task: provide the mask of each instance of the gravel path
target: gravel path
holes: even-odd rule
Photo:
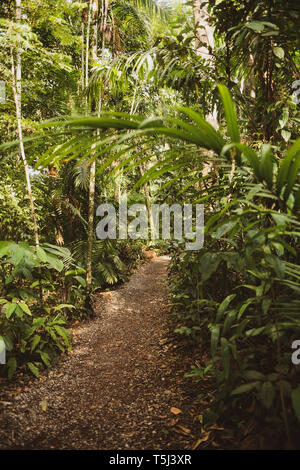
[[[167,310],[168,298],[166,282],[167,257],[157,257],[140,267],[130,280],[116,291],[100,294],[96,306],[97,318],[87,324],[74,330],[74,345],[71,354],[61,360],[56,368],[45,377],[34,381],[30,388],[16,396],[11,406],[5,406],[0,409],[0,449],[158,449],[182,448],[177,432],[170,434],[166,429],[170,420],[173,425],[176,417],[170,413],[171,407],[178,407],[182,403],[183,393],[178,384],[182,378],[182,371],[173,356],[175,346],[169,343],[172,336],[171,316]]]

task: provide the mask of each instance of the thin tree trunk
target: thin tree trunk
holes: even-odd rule
[[[112,42],[112,56],[113,60],[115,58],[117,54],[116,45],[116,39],[115,28],[114,15],[112,9],[111,11],[112,29],[112,34],[111,38]]]
[[[212,64],[213,60],[212,53],[214,46],[214,31],[213,27],[209,24],[209,15],[207,7],[207,4],[203,4],[203,0],[193,0],[193,13],[194,19],[195,33],[196,37],[195,42],[196,53],[202,57],[208,64]],[[215,106],[212,112],[208,114],[207,118],[208,122],[215,128],[218,129],[217,113],[216,106]]]
[[[94,216],[95,194],[95,183],[96,163],[94,159],[90,166],[89,185],[89,200],[88,223],[87,257],[86,271],[86,287],[87,294],[88,296],[91,290],[92,280],[92,255],[94,235]],[[93,62],[97,60],[98,31],[98,26],[99,4],[98,0],[92,0],[90,5],[92,13],[92,32],[91,55]],[[101,98],[99,99],[98,116],[100,116],[101,106]]]
[[[16,64],[15,66],[14,52],[12,42],[10,39],[10,53],[11,65],[12,85],[12,89],[15,103],[17,123],[19,140],[20,152],[24,166],[27,189],[30,202],[31,215],[33,223],[34,233],[34,238],[36,247],[39,247],[39,233],[33,198],[30,177],[30,172],[26,157],[23,138],[21,106],[22,102],[21,98],[22,86],[21,80],[22,76],[22,71],[21,52],[18,43],[17,47],[16,60]],[[21,24],[21,17],[22,7],[21,0],[16,0],[16,8],[15,11],[17,24]],[[40,297],[42,301],[42,287],[40,282]]]
[[[95,179],[96,165],[94,160],[90,166],[89,185],[89,200],[88,223],[88,231],[87,250],[87,254],[86,277],[86,288],[88,294],[91,290],[92,278],[92,255],[94,235],[94,212],[95,190]]]
[[[102,0],[103,2],[103,6],[104,12],[103,16],[102,29],[102,60],[104,59],[105,43],[105,35],[107,20],[108,10],[109,0]]]
[[[151,204],[151,200],[147,183],[146,182],[143,186],[146,202],[148,216],[148,220],[150,225],[151,233],[151,239],[155,238],[154,237],[154,225],[152,211]],[[137,108],[137,104],[135,103],[136,97],[136,92],[137,88],[135,88],[133,99],[131,106],[130,114],[132,115],[136,110]],[[143,164],[138,165],[141,176],[142,178],[144,175],[144,169],[142,165]]]
[[[22,86],[21,82],[22,78],[22,70],[21,55],[21,51],[18,43],[18,45],[16,53],[16,86],[17,98],[19,106],[20,114],[21,116],[22,105],[21,96]],[[16,20],[19,25],[21,22],[21,16],[22,12],[21,7],[21,0],[16,0]],[[20,42],[20,38],[18,36],[18,42]]]
[[[16,113],[20,146],[20,151],[22,160],[24,165],[28,195],[30,200],[30,205],[32,218],[34,226],[34,234],[35,242],[36,246],[39,246],[39,237],[38,228],[34,205],[30,177],[30,173],[29,168],[26,157],[24,146],[22,126],[21,103],[21,53],[18,49],[17,56],[17,63],[15,67],[15,64],[13,46],[11,41],[10,45],[11,67],[12,83],[12,87],[14,98]],[[16,0],[16,19],[19,24],[21,20],[21,0]]]
[[[30,205],[32,218],[34,226],[34,234],[35,242],[36,246],[39,246],[39,237],[37,221],[35,211],[32,192],[29,167],[27,162],[26,157],[24,146],[21,119],[21,115],[20,104],[18,98],[18,93],[16,84],[15,71],[15,66],[14,62],[13,51],[11,47],[11,60],[12,82],[12,88],[14,96],[18,129],[19,141],[21,157],[24,165],[28,195],[30,200]]]
[[[207,7],[207,4],[203,4],[203,0],[193,0],[193,11],[195,31],[196,38],[195,43],[196,53],[203,58],[203,59],[208,65],[213,66],[213,59],[212,52],[214,48],[214,31],[209,22],[209,15]],[[212,111],[207,114],[206,119],[215,129],[219,128],[217,117],[217,109],[215,105]],[[213,177],[216,173],[216,164],[204,163],[202,174],[203,177],[209,173],[211,173]],[[212,152],[208,152],[209,155]]]
[[[85,17],[83,12],[82,14],[82,26],[81,24],[82,32],[82,49],[81,56],[82,54],[81,61],[82,65],[81,74],[81,87],[83,91],[85,84]]]
[[[89,81],[89,63],[90,43],[90,30],[91,18],[91,14],[92,4],[93,0],[90,0],[88,11],[87,29],[86,34],[86,49],[85,68],[85,85],[87,88]],[[87,99],[86,101],[86,106],[87,104]]]
[[[94,61],[97,59],[98,33],[98,23],[99,5],[98,0],[93,0],[91,5],[92,11],[92,30],[91,51],[91,57]]]
[[[154,239],[155,228],[154,225],[152,211],[151,204],[151,200],[148,187],[146,182],[143,186],[146,202],[148,217],[149,222],[150,226],[151,234],[151,239]],[[139,164],[138,166],[140,171],[141,177],[145,176],[144,175],[144,170],[142,164]]]
[[[209,22],[209,13],[208,15],[207,4],[203,5],[203,0],[193,0],[193,12],[195,29],[196,37],[195,46],[198,54],[209,61],[211,60],[211,53],[209,49],[213,49],[214,47],[213,29]]]

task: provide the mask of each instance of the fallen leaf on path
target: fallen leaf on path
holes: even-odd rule
[[[190,435],[190,430],[189,433],[188,433],[184,431],[178,427],[177,426],[172,428],[171,429],[182,436],[185,436],[194,437],[191,433]]]
[[[205,436],[197,440],[193,446],[192,445],[192,450],[193,450],[197,449],[200,444],[207,441],[211,433],[211,431],[209,431]]]
[[[191,430],[182,425],[178,425],[177,428],[183,432],[185,434],[190,434],[191,432]]]
[[[175,418],[174,418],[170,420],[165,424],[169,427],[172,427],[176,425],[178,421],[178,417],[177,419]]]
[[[40,403],[40,404],[42,411],[46,412],[45,411],[47,410],[48,402],[46,400],[42,400]]]
[[[179,409],[175,407],[171,407],[170,412],[176,415],[177,415],[183,412]]]
[[[214,426],[210,426],[209,429],[211,430],[215,430],[224,431],[224,428],[220,427],[216,426],[218,425],[212,425]]]

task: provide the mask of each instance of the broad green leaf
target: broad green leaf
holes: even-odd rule
[[[262,178],[261,174],[260,161],[256,152],[250,147],[244,144],[238,144],[232,143],[234,144],[230,144],[226,145],[223,149],[223,152],[232,148],[236,147],[239,151],[243,153],[247,159],[250,166],[253,170],[255,175],[260,182]]]
[[[222,335],[227,335],[230,330],[233,323],[236,318],[237,311],[234,309],[230,309],[226,314],[225,320],[223,326]]]
[[[41,336],[39,335],[35,335],[32,340],[31,343],[31,352],[33,352],[34,351],[36,347],[39,343],[41,339]]]
[[[10,252],[12,244],[10,243],[12,242],[1,242],[0,245],[0,258],[4,257],[5,256]]]
[[[60,272],[62,271],[64,266],[62,261],[58,258],[55,256],[48,254],[47,255],[47,262],[50,266],[52,268]]]
[[[197,113],[191,109],[184,107],[178,109],[188,116],[196,123],[204,135],[206,135],[209,140],[211,148],[215,150],[217,153],[221,153],[222,149],[225,144],[223,137],[206,121]]]
[[[15,266],[17,266],[20,264],[24,257],[26,253],[26,251],[23,247],[16,245],[16,247],[12,252],[12,254],[10,258],[9,257],[9,262]]]
[[[291,132],[285,129],[282,129],[281,132],[281,134],[283,138],[286,141],[284,142],[288,142],[291,136]]]
[[[26,314],[31,316],[32,315],[30,310],[28,306],[25,302],[19,302],[18,306],[25,312],[23,313],[27,313]]]
[[[51,367],[51,364],[49,356],[46,352],[40,351],[40,354],[41,358],[45,365],[49,368]]]
[[[248,307],[250,305],[254,302],[255,302],[256,299],[252,298],[250,299],[249,299],[244,303],[243,304],[240,308],[237,318],[239,321],[240,319]]]
[[[83,277],[79,276],[74,276],[74,280],[75,279],[84,287],[86,287],[86,281]]]
[[[263,327],[255,328],[250,329],[246,331],[246,336],[249,337],[257,336],[261,334],[266,332],[266,328],[264,325]]]
[[[17,304],[15,303],[6,304],[8,305],[6,312],[6,318],[9,319],[15,310],[17,306]]]
[[[285,272],[286,267],[284,262],[280,260],[280,258],[274,255],[266,255],[266,260],[268,263],[274,270],[276,274],[279,278],[284,278]]]
[[[70,310],[75,308],[75,306],[71,304],[60,304],[58,305],[54,307],[53,306],[53,311],[61,310],[65,308],[71,309]]]
[[[36,252],[39,259],[43,262],[47,262],[47,256],[44,250],[39,246],[36,247]]]
[[[230,303],[236,296],[236,294],[231,294],[225,298],[219,306],[218,309],[216,317],[216,323],[219,323],[222,319],[223,316],[227,308]]]
[[[220,93],[223,104],[227,125],[229,135],[234,143],[240,143],[240,136],[235,107],[228,90],[224,85],[218,83],[218,88]]]
[[[211,329],[211,354],[214,359],[216,353],[219,340],[220,330],[220,325],[213,325]]]
[[[264,22],[258,21],[253,21],[246,24],[246,27],[253,30],[254,31],[260,32],[264,30],[265,26],[264,27]]]
[[[287,177],[290,165],[293,159],[300,151],[300,138],[298,138],[295,142],[288,150],[285,156],[281,161],[278,173],[277,182],[277,188],[279,195],[281,191],[281,190],[286,182],[287,182]]]
[[[66,329],[58,325],[55,325],[53,326],[56,331],[63,339],[65,343],[68,348],[69,350],[70,348],[70,343],[69,338],[70,340],[71,334]]]
[[[275,389],[272,383],[268,381],[267,381],[263,383],[259,393],[259,396],[263,405],[266,407],[264,408],[270,409],[273,403],[275,396]]]
[[[39,370],[32,362],[28,362],[27,365],[29,369],[30,369],[34,376],[39,377]]]
[[[243,377],[249,380],[255,381],[260,380],[264,380],[265,376],[261,372],[254,370],[248,370],[244,372]]]
[[[264,144],[261,151],[262,155],[261,164],[261,173],[267,183],[269,188],[271,189],[272,188],[273,176],[273,155],[272,148],[270,145]]]
[[[202,279],[203,282],[209,279],[211,276],[217,269],[221,261],[222,261],[220,257],[213,253],[205,253],[201,258],[200,262],[199,269],[201,273]]]
[[[229,232],[237,225],[237,221],[235,220],[225,223],[218,227],[214,236],[217,239],[219,239]]]
[[[260,383],[259,381],[255,381],[250,383],[242,385],[234,389],[231,393],[231,395],[237,395],[246,393],[252,390],[257,387]]]
[[[273,48],[274,55],[280,59],[283,59],[285,54],[284,51],[285,50],[281,47],[276,46],[274,47]]]
[[[300,162],[300,152],[295,155],[295,156],[289,167],[287,178],[287,183],[286,188],[284,194],[284,198],[287,202],[287,200],[297,180],[298,174],[299,176]]]

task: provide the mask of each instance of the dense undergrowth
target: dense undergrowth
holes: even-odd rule
[[[180,244],[173,253],[169,271],[173,309],[181,325],[176,331],[189,337],[205,351],[210,350],[211,361],[201,367],[194,366],[190,374],[201,382],[206,377],[214,378],[215,392],[213,405],[205,411],[205,420],[210,423],[216,421],[235,424],[238,429],[248,426],[252,422],[269,427],[278,426],[290,442],[300,416],[299,357],[294,354],[300,334],[299,313],[300,309],[299,226],[300,190],[297,175],[300,162],[300,139],[283,152],[275,146],[264,144],[256,151],[241,144],[232,144],[237,152],[232,158],[236,159],[237,167],[217,168],[217,181],[208,180],[205,192],[205,240],[203,249],[198,252],[188,252]],[[216,185],[222,192],[215,191]]]
[[[4,345],[6,352],[6,365],[0,365],[0,374],[12,378],[18,367],[25,366],[27,371],[39,377],[39,370],[53,366],[59,355],[70,351],[72,339],[68,327],[76,321],[85,321],[93,316],[93,299],[98,290],[104,290],[125,281],[143,255],[141,243],[129,244],[124,241],[114,243],[110,240],[95,242],[94,246],[95,272],[93,287],[87,306],[85,272],[83,267],[84,255],[81,250],[84,243],[77,242],[72,254],[69,248],[46,244],[37,248],[25,242],[0,241],[0,313],[1,349]]]
[[[202,158],[207,160],[207,151],[211,152],[209,158],[210,172],[203,177],[196,174],[202,164],[190,171],[189,166],[194,157],[190,147],[188,152],[182,145],[173,146],[161,156],[159,163],[147,171],[140,181],[140,185],[169,173],[178,165],[181,173],[175,179],[186,178],[187,184],[167,201],[174,202],[174,196],[188,192],[186,201],[205,204],[204,247],[198,251],[187,251],[181,243],[173,244],[173,253],[170,265],[171,292],[174,308],[182,324],[177,330],[205,346],[210,345],[211,362],[203,368],[195,367],[190,374],[201,381],[208,376],[215,380],[216,393],[213,405],[206,413],[207,421],[233,421],[239,428],[247,425],[247,414],[255,423],[263,422],[269,427],[280,425],[280,434],[284,428],[287,440],[291,443],[291,431],[300,419],[299,356],[293,354],[294,342],[300,334],[299,313],[300,272],[299,268],[300,194],[298,175],[300,164],[300,139],[295,139],[284,147],[259,141],[255,146],[245,144],[246,138],[241,137],[235,108],[227,88],[223,85],[218,86],[223,105],[226,128],[217,131],[191,108],[180,108],[184,116],[182,120],[168,116],[163,120],[156,119],[146,120],[136,115],[124,120],[118,118],[82,119],[61,124],[68,129],[81,126],[81,133],[67,148],[61,158],[72,158],[79,142],[86,142],[86,135],[94,129],[134,129],[143,137],[162,135],[205,149]],[[129,160],[132,166],[139,164],[132,155]],[[191,190],[190,178],[198,187]],[[102,152],[107,145],[104,139]]]

